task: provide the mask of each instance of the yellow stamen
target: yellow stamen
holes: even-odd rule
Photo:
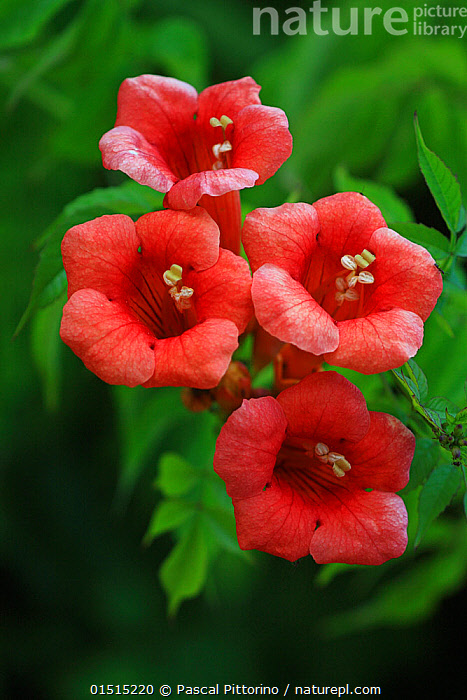
[[[231,120],[228,116],[224,115],[222,115],[220,119],[220,123],[225,131],[225,129],[226,129],[229,124],[233,124],[233,120]]]
[[[360,255],[355,255],[355,261],[360,268],[364,269],[370,265],[376,258],[371,252],[366,249],[364,249]]]
[[[170,268],[163,273],[163,277],[164,281],[167,285],[172,287],[176,285],[177,283],[181,281],[182,277],[182,267],[178,265],[174,264]]]
[[[370,264],[376,259],[376,256],[366,249],[364,249],[361,254],[364,259]]]
[[[323,443],[316,443],[314,450],[315,457],[324,464],[329,464],[332,468],[333,473],[336,477],[341,478],[351,469],[351,465],[342,454],[330,451],[327,445]]]
[[[364,285],[374,283],[374,276],[365,269],[375,261],[376,256],[365,248],[360,255],[353,256],[351,255],[345,255],[341,257],[341,263],[344,269],[350,271],[345,278],[341,276],[336,279],[336,285],[337,291],[335,296],[338,306],[341,306],[345,300],[349,301],[362,300],[363,296],[363,289],[361,296],[354,288],[358,282]],[[361,267],[361,271],[357,270]]]

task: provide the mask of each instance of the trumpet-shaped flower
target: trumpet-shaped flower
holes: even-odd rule
[[[198,208],[190,212],[161,211],[145,215],[135,223],[126,215],[104,216],[68,230],[62,244],[62,254],[68,281],[69,299],[64,308],[60,336],[91,371],[108,383],[150,387],[165,386],[188,386],[203,389],[215,388],[229,366],[232,354],[238,345],[238,334],[243,331],[252,314],[250,273],[246,261],[230,252],[219,248],[219,229],[204,209]]]
[[[292,141],[286,116],[281,109],[261,105],[258,95],[260,87],[249,77],[212,86],[198,94],[192,86],[176,79],[152,75],[144,75],[123,81],[118,96],[118,109],[115,127],[104,135],[99,143],[105,168],[121,170],[140,183],[166,193],[164,205],[174,209],[192,209],[198,202],[207,209],[220,226],[222,246],[238,252],[240,241],[241,212],[238,191],[262,183],[274,174],[291,153]]]
[[[362,393],[340,374],[328,371],[314,374],[280,393],[276,399],[272,397],[244,400],[242,406],[229,417],[217,440],[214,468],[224,481],[234,506],[238,539],[241,549],[257,549],[294,561],[310,553],[318,563],[341,562],[355,564],[380,564],[403,553],[407,543],[407,516],[404,502],[395,492],[406,485],[415,446],[415,437],[400,421],[388,414],[368,411]]]
[[[424,248],[407,240],[388,228],[378,208],[365,197],[356,193],[342,193],[321,199],[312,206],[304,203],[286,204],[274,209],[257,209],[247,216],[243,230],[243,242],[254,273],[252,291],[256,317],[265,330],[285,343],[290,343],[305,352],[320,356],[330,364],[349,368],[365,374],[377,373],[400,366],[417,352],[423,341],[423,324],[433,309],[442,289],[441,275],[432,257]]]

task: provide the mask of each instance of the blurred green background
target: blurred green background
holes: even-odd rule
[[[177,389],[164,392],[158,405],[150,391],[113,390],[94,377],[57,339],[62,299],[38,313],[14,341],[14,331],[28,302],[38,254],[34,244],[70,201],[90,190],[124,183],[125,176],[103,169],[97,144],[102,134],[114,125],[117,90],[124,77],[156,72],[185,80],[200,90],[210,84],[251,74],[262,87],[262,102],[286,110],[294,140],[294,154],[275,177],[241,197],[245,208],[279,205],[291,196],[311,202],[336,190],[333,174],[342,165],[353,175],[391,185],[413,209],[416,220],[446,231],[417,167],[412,115],[416,109],[426,142],[449,165],[467,191],[467,59],[464,40],[448,37],[391,35],[375,20],[373,34],[315,36],[309,15],[307,36],[269,35],[266,21],[261,36],[252,33],[252,6],[277,7],[281,26],[292,3],[259,3],[242,0],[3,0],[0,9],[1,174],[2,432],[2,532],[3,642],[0,692],[6,698],[88,698],[90,684],[131,683],[210,685],[215,683],[281,685],[344,685],[381,686],[383,697],[403,697],[429,689],[452,698],[464,697],[466,676],[462,633],[465,622],[466,534],[456,504],[434,525],[420,551],[378,568],[318,568],[310,558],[294,565],[259,553],[245,559],[226,546],[213,561],[203,595],[183,603],[176,617],[168,618],[158,570],[174,543],[168,534],[146,547],[141,543],[160,493],[153,486],[160,453],[199,439],[200,425],[213,437],[211,428],[180,412]],[[445,302],[441,322],[435,313],[427,324],[425,345],[416,358],[428,377],[431,396],[444,395],[462,407],[466,340],[465,291]],[[381,393],[374,383],[362,383],[371,407],[379,405]],[[353,0],[341,4],[343,28],[349,25],[349,8],[367,4]],[[403,5],[409,14],[419,4],[411,0]],[[168,405],[174,418],[164,424]]]

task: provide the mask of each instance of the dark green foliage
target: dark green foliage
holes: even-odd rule
[[[381,685],[388,697],[400,695],[401,681],[408,695],[431,685],[443,695],[462,697],[455,669],[464,667],[458,627],[451,635],[448,622],[458,626],[467,574],[465,512],[466,422],[467,328],[465,197],[467,178],[467,62],[463,42],[454,37],[391,36],[380,27],[370,36],[251,36],[251,2],[185,2],[137,0],[3,0],[0,11],[1,185],[2,412],[2,571],[8,608],[5,618],[5,668],[0,685],[4,697],[85,698],[92,683],[242,683],[304,683]],[[272,180],[243,194],[244,211],[289,201],[310,201],[345,188],[363,192],[381,208],[391,228],[428,249],[444,272],[444,292],[426,325],[424,344],[415,359],[393,373],[372,377],[341,371],[363,391],[370,409],[386,411],[402,419],[416,433],[417,443],[409,485],[401,492],[409,510],[409,547],[402,558],[379,567],[317,566],[307,560],[292,568],[287,562],[260,554],[247,557],[238,549],[231,503],[211,467],[219,424],[211,414],[189,414],[181,403],[179,389],[109,388],[93,377],[59,340],[58,329],[67,287],[60,256],[60,242],[67,228],[103,214],[122,213],[135,217],[162,207],[162,196],[102,167],[97,141],[114,124],[118,87],[124,78],[146,72],[168,74],[202,88],[212,83],[251,75],[263,86],[262,101],[286,110],[294,138],[294,154]],[[272,383],[270,366],[255,379],[258,386]],[[369,3],[349,0],[340,4],[342,11]],[[408,12],[424,3],[412,1],[404,5]],[[167,603],[177,619],[166,622]],[[439,658],[449,659],[449,671],[439,666]]]

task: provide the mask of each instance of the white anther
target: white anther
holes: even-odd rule
[[[212,117],[210,120],[210,125],[213,127],[217,127],[222,126],[222,122],[218,119],[216,117]]]
[[[227,140],[220,145],[219,152],[222,153],[228,152],[232,150],[232,146],[230,142]]]
[[[334,452],[329,452],[327,456],[328,460],[328,463],[333,464],[339,460],[344,459],[344,455]]]
[[[337,289],[341,292],[344,292],[347,288],[347,284],[346,282],[342,277],[338,277],[335,281],[335,285]]]
[[[347,276],[346,281],[349,287],[350,288],[354,287],[356,284],[358,280],[358,277],[353,274],[355,273],[351,273],[351,274]]]
[[[224,166],[223,165],[222,161],[218,160],[212,165],[212,170],[216,170],[223,169]]]
[[[348,289],[344,294],[344,298],[349,301],[355,301],[359,299],[360,297],[359,293],[354,289]]]
[[[328,454],[329,452],[329,447],[325,444],[320,442],[316,444],[314,449],[316,456],[323,456]]]
[[[339,307],[340,306],[341,306],[345,299],[345,293],[339,291],[335,293],[335,299]]]
[[[344,255],[341,259],[341,263],[343,267],[349,270],[356,270],[357,268],[357,264],[354,257],[350,255]]]
[[[180,297],[185,298],[189,298],[193,295],[194,291],[193,289],[185,286],[183,286],[180,291]]]
[[[178,291],[176,287],[172,287],[169,291],[170,294],[174,300],[176,306],[179,311],[182,311],[191,307],[190,299],[194,292],[194,290],[190,288],[184,286]]]
[[[212,150],[215,157],[218,161],[221,157],[221,154],[224,153],[228,152],[232,150],[232,146],[230,142],[226,140],[223,143],[219,143],[212,146]]]
[[[358,278],[357,278],[360,283],[365,284],[372,284],[374,281],[374,277],[370,272],[366,271],[363,271],[359,273]]]

